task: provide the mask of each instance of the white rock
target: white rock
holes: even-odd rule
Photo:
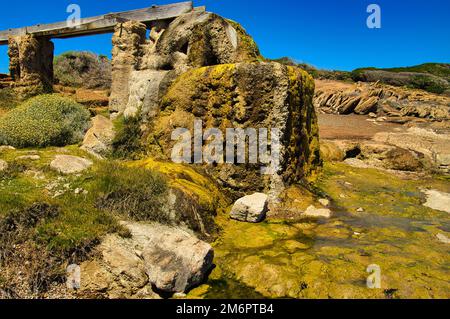
[[[41,159],[42,158],[38,155],[22,155],[24,156],[20,156],[15,159],[18,160],[25,160],[36,161]]]
[[[92,166],[93,162],[87,159],[79,157],[66,155],[57,155],[50,165],[51,168],[63,174],[73,174],[82,172]]]
[[[363,208],[359,208],[358,207],[357,212],[361,213],[365,211]]]
[[[1,172],[7,169],[8,167],[8,165],[6,161],[0,159],[0,172]]]
[[[330,205],[330,201],[327,199],[319,199],[319,202],[322,206],[327,207]]]
[[[268,208],[268,196],[264,194],[260,193],[255,193],[255,194],[243,197],[237,201],[234,205],[230,214],[231,218],[236,220],[245,222],[256,223],[260,222],[265,219]]]
[[[82,149],[98,157],[109,154],[112,149],[112,144],[115,134],[113,122],[109,119],[103,116],[99,115],[92,119],[92,126],[87,132],[84,139],[81,149]]]
[[[0,146],[0,152],[6,151],[15,150],[15,148],[11,146],[7,146],[4,145]]]
[[[442,234],[441,235],[440,233],[436,235],[437,239],[441,242],[446,244],[450,244],[450,239],[446,236]]]
[[[327,209],[318,209],[314,206],[312,205],[307,208],[307,209],[303,214],[303,216],[307,217],[318,218],[331,218],[332,213],[331,210]]]
[[[436,190],[425,190],[421,191],[427,196],[427,202],[423,205],[432,209],[445,212],[450,213],[450,194],[448,193],[441,192]]]
[[[357,168],[369,168],[370,166],[363,162],[363,161],[356,158],[349,158],[344,161],[347,165]]]
[[[105,291],[110,298],[117,297],[123,298],[136,296],[142,287],[155,287],[161,291],[169,293],[177,293],[180,297],[191,288],[202,283],[213,264],[214,251],[209,244],[198,239],[190,233],[181,229],[157,224],[149,224],[129,222],[121,224],[130,230],[131,238],[123,238],[116,235],[107,235],[98,247],[101,258],[95,262],[86,262],[81,265],[82,275],[82,291]],[[152,296],[151,290],[145,294]]]

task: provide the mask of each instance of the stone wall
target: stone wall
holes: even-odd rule
[[[53,76],[53,55],[54,45],[49,39],[41,37],[37,38],[32,35],[24,35],[26,36],[10,37],[9,44],[8,54],[10,58],[10,72],[14,82],[14,87],[21,99],[25,99],[35,95],[52,92]]]

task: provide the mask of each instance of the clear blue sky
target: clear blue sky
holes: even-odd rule
[[[208,10],[241,23],[256,40],[264,56],[271,58],[288,56],[300,61],[309,63],[319,68],[349,70],[364,66],[388,67],[413,65],[428,62],[450,62],[450,0],[276,0],[268,1],[246,0],[196,0],[195,5],[206,5]],[[82,11],[82,18],[112,12],[147,7],[152,4],[167,4],[178,0],[57,0],[14,0],[0,3],[1,10],[0,29],[52,22],[63,21],[67,19],[66,6],[71,3],[80,4]],[[71,50],[87,50],[110,56],[111,46],[111,35],[96,36],[62,40],[55,40],[56,54]],[[382,28],[377,30],[367,28],[366,21],[368,14],[365,9],[372,3],[380,4],[382,11]],[[0,72],[6,73],[8,68],[7,46],[0,46]]]

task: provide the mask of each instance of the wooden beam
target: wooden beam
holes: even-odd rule
[[[141,22],[150,26],[152,22],[162,20],[169,20],[194,10],[192,1],[178,3],[161,6],[154,6],[142,9],[123,12],[112,13],[99,16],[81,19],[80,25],[76,27],[68,27],[66,22],[53,23],[0,31],[0,45],[8,44],[8,38],[12,36],[19,36],[29,34],[33,34],[37,36],[43,36],[51,38],[66,38],[97,34],[110,33],[114,31],[114,27],[119,23],[132,20]]]

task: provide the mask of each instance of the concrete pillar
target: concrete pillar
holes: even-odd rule
[[[46,38],[38,38],[32,35],[12,37],[9,40],[8,54],[10,59],[10,72],[14,82],[14,87],[18,94],[19,98],[23,99],[40,94],[52,92],[53,78],[53,68],[54,46],[52,42]]]
[[[123,113],[128,102],[129,97],[130,79],[132,72],[139,69],[141,58],[145,51],[143,47],[146,42],[146,34],[147,30],[145,24],[133,21],[129,21],[116,26],[112,41],[113,42],[112,57],[112,81],[110,101],[109,105],[112,116],[116,116]]]

